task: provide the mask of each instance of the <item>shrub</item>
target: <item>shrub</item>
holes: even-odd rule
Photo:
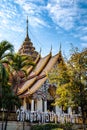
[[[31,126],[31,130],[72,130],[72,124],[69,123],[65,124],[60,124],[51,123],[47,124],[43,124],[39,125],[40,124]]]

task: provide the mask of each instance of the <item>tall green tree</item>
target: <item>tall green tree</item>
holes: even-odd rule
[[[7,41],[3,41],[1,42],[0,43],[0,62],[3,63],[5,62],[5,58],[11,54],[13,52],[14,48],[12,44]]]
[[[5,59],[9,56],[9,54],[10,56],[13,51],[13,45],[12,45],[7,41],[3,41],[1,42],[0,43],[0,96],[1,94],[0,99],[0,108],[3,108],[2,123],[2,130],[3,130],[3,126],[4,116],[3,118],[4,112],[4,104],[3,100],[5,96],[4,90],[5,90],[6,85],[8,81],[8,75],[5,65],[6,65],[8,61]]]
[[[5,59],[9,56],[9,54],[10,56],[13,51],[13,45],[12,45],[7,41],[3,41],[1,42],[0,43],[0,95],[2,95],[2,90],[3,86],[6,82],[7,78],[7,74],[5,70],[5,63],[9,62]]]
[[[74,103],[76,106],[80,106],[81,110],[81,112],[83,120],[83,124],[86,124],[85,123],[87,116],[87,49],[84,49],[84,50],[80,52],[77,50],[75,50],[71,57],[69,61],[70,71],[69,70],[70,74],[70,86],[69,90],[72,94],[72,99]],[[85,125],[84,125],[84,129],[85,129]]]
[[[56,76],[55,80],[56,78],[57,87],[55,99],[57,105],[66,107],[71,105],[71,106],[75,107],[79,107],[81,108],[81,112],[84,126],[84,130],[85,130],[85,123],[87,115],[87,49],[85,49],[82,51],[78,51],[78,49],[76,48],[74,48],[73,53],[72,53],[70,58],[67,62],[65,68],[64,65],[60,66],[61,64],[56,68]],[[50,81],[51,80],[53,80],[52,77],[54,78],[55,71],[49,76]],[[53,69],[55,70],[55,68]]]
[[[53,84],[55,83],[57,87],[55,95],[54,99],[55,97],[55,101],[54,105],[62,106],[62,110],[66,110],[68,106],[70,103],[69,98],[70,100],[69,96],[70,98],[70,94],[67,88],[69,85],[70,79],[70,75],[69,77],[67,66],[64,62],[65,61],[60,60],[62,61],[58,62],[58,64],[52,69],[51,73],[48,74],[49,81]]]
[[[13,45],[7,41],[3,41],[1,42],[0,43],[0,90],[2,90],[2,86],[4,83],[5,79],[8,79],[6,78],[7,76],[6,72],[5,74],[5,68],[4,70],[5,65],[4,67],[5,63],[9,62],[5,59],[9,56],[9,54],[10,56],[13,51]]]
[[[4,121],[5,121],[4,130],[8,129],[7,128],[8,118],[9,115],[10,117],[10,113],[14,105],[15,106],[18,108],[20,108],[21,104],[21,101],[17,95],[13,95],[15,94],[12,92],[11,86],[10,86],[7,84],[6,83],[2,92],[4,96],[5,93],[4,99],[3,97],[2,102],[3,106],[2,107],[8,112],[5,112]]]
[[[10,70],[9,70],[11,73],[11,81],[14,89],[15,86],[15,91],[17,94],[18,88],[19,84],[20,86],[21,78],[23,78],[23,76],[26,80],[27,74],[27,67],[32,66],[30,65],[34,66],[34,64],[32,60],[32,58],[27,55],[21,55],[18,53],[15,54],[9,57],[10,65]]]

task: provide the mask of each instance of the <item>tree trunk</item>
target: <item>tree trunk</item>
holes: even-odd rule
[[[85,120],[86,120],[84,116],[82,117],[83,119],[83,129],[86,130],[86,125]]]
[[[4,130],[7,130],[7,126],[9,113],[11,111],[8,110],[6,114],[5,121],[5,126]]]
[[[86,119],[84,110],[83,106],[81,106],[82,114],[83,125],[83,129],[86,130]]]
[[[4,130],[4,109],[3,107],[2,116],[2,130]]]

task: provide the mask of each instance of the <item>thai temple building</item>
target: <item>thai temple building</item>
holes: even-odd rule
[[[53,56],[52,55],[52,51],[48,52],[50,53],[44,57],[41,57],[41,54],[38,53],[35,49],[35,48],[32,43],[28,33],[28,18],[27,18],[26,35],[26,37],[20,49],[19,48],[19,53],[22,54],[26,54],[32,57],[36,66],[33,69],[33,66],[29,67],[27,70],[28,74],[28,78],[27,80],[20,83],[17,94],[22,100],[23,105],[25,109],[29,109],[31,111],[37,111],[46,112],[48,111],[61,112],[61,110],[58,106],[54,106],[50,105],[54,102],[54,97],[51,92],[53,90],[55,94],[56,87],[55,85],[51,85],[49,84],[47,75],[55,65],[59,63],[62,59],[61,51],[58,51],[60,52]]]

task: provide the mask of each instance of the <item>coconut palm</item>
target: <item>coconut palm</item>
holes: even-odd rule
[[[19,84],[20,84],[21,79],[27,76],[27,67],[31,66],[32,64],[34,67],[34,63],[32,61],[31,57],[30,57],[27,55],[21,55],[18,53],[14,54],[12,57],[11,55],[9,60],[10,62],[10,67],[11,65],[10,70],[12,72],[11,75],[11,81],[15,92],[17,93]]]
[[[6,59],[7,56],[8,58],[9,54],[10,56],[13,51],[13,45],[12,45],[7,41],[3,41],[1,42],[0,43],[0,90],[1,90],[3,86],[6,82],[7,78],[8,80],[8,75],[6,71],[5,66],[7,64],[4,64],[8,62]],[[1,94],[2,94],[2,93],[1,92]]]
[[[2,100],[2,98],[3,100],[5,96],[4,91],[4,90],[6,86],[5,85],[7,84],[8,78],[8,74],[5,66],[8,61],[5,59],[9,56],[9,54],[10,56],[13,51],[13,45],[12,45],[7,41],[4,41],[0,42],[0,91],[1,89],[0,94],[1,92],[0,96],[1,94],[0,107],[3,108],[3,114],[4,112],[4,104]],[[3,117],[2,119],[2,130],[3,130]]]
[[[0,43],[0,62],[5,62],[5,58],[10,55],[13,51],[13,45],[7,41],[3,41],[1,42]]]
[[[10,55],[11,55],[11,54],[13,51],[13,45],[12,45],[7,41],[3,41],[1,42],[0,43],[0,91],[2,89],[3,85],[6,81],[7,80],[7,76],[8,74],[6,73],[5,64],[6,66],[5,62],[6,63],[9,61],[5,59]]]

